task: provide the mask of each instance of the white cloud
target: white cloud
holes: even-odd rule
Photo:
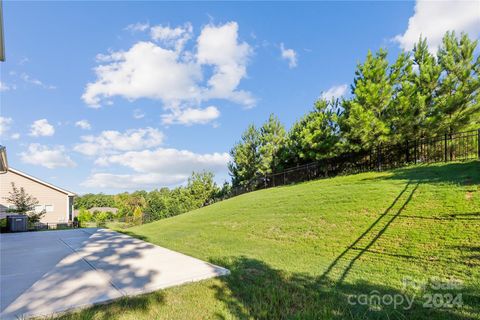
[[[323,99],[330,100],[333,98],[339,98],[346,94],[348,86],[346,84],[342,84],[342,85],[333,86],[326,91],[324,92],[322,92],[321,97]]]
[[[82,143],[75,145],[74,150],[85,155],[91,156],[109,154],[159,146],[163,142],[164,138],[163,133],[154,128],[150,128],[132,129],[128,130],[123,133],[111,130],[109,131],[102,131],[100,135],[96,136],[90,135],[81,137]]]
[[[414,44],[418,41],[420,36],[426,37],[431,51],[436,53],[437,47],[441,44],[441,40],[446,31],[467,32],[472,37],[476,39],[480,33],[480,1],[437,1],[417,0],[414,14],[409,20],[407,29],[404,34],[398,35],[393,39],[399,43],[400,47],[406,50],[411,50]]]
[[[249,92],[236,90],[242,78],[246,77],[246,67],[247,61],[252,52],[251,48],[246,42],[238,43],[238,24],[233,21],[221,26],[208,25],[203,28],[200,35],[197,40],[197,62],[203,65],[210,65],[214,66],[214,73],[208,81],[209,88],[204,91],[204,100],[212,99],[227,99],[251,108],[256,102]]]
[[[130,24],[124,29],[132,32],[143,32],[150,28],[150,24],[148,22],[144,23],[142,23],[138,22],[139,23]]]
[[[21,73],[19,77],[25,82],[31,84],[42,87],[42,88],[47,89],[56,89],[56,86],[44,84],[43,82],[37,79],[32,77],[29,75],[25,73]]]
[[[36,137],[40,136],[52,136],[55,132],[55,131],[54,127],[50,124],[49,124],[47,119],[40,119],[35,121],[34,121],[32,125],[31,124],[30,135]]]
[[[33,143],[28,146],[28,151],[20,153],[20,155],[22,162],[30,164],[43,166],[47,168],[52,169],[59,167],[75,167],[76,163],[66,153],[65,146],[59,146],[49,147],[41,144]]]
[[[160,25],[152,27],[150,30],[151,38],[154,40],[160,42],[164,46],[168,48],[173,48],[179,51],[183,49],[187,41],[191,39],[193,31],[193,27],[190,23],[186,23],[183,27],[170,28],[169,26],[164,26]]]
[[[103,99],[115,96],[121,96],[129,100],[144,98],[162,100],[165,104],[170,105],[181,101],[198,99],[200,91],[195,82],[201,78],[201,71],[199,66],[191,62],[185,62],[179,61],[179,55],[174,51],[164,49],[151,42],[138,42],[126,52],[118,52],[109,56],[113,62],[109,64],[99,66],[95,69],[98,80],[87,85],[83,98],[86,103],[92,106],[100,104]]]
[[[9,117],[4,117],[0,116],[0,138],[5,139],[9,138],[8,137],[8,134],[11,128],[12,122],[13,124],[13,119]],[[10,139],[15,140],[16,140],[20,138],[20,134],[18,133],[14,133],[10,135]]]
[[[4,117],[0,116],[0,136],[4,136],[10,128],[13,121],[12,118],[6,117]]]
[[[89,187],[123,189],[135,189],[157,187],[168,185],[174,185],[186,182],[192,172],[206,170],[216,173],[225,173],[227,164],[230,159],[229,154],[224,153],[199,154],[184,150],[159,148],[155,150],[132,151],[116,155],[102,157],[97,159],[96,163],[103,166],[118,165],[132,169],[135,172],[126,174],[96,173],[91,175],[82,185]]]
[[[8,91],[11,90],[15,90],[16,88],[16,86],[15,85],[11,85],[7,84],[4,82],[0,81],[0,92]]]
[[[28,57],[24,57],[22,58],[18,61],[18,65],[24,65],[29,62],[30,62],[29,58]]]
[[[135,109],[133,113],[133,117],[136,119],[141,119],[145,117],[145,113],[142,112],[141,109]]]
[[[139,41],[126,51],[111,52],[107,55],[98,55],[98,61],[104,63],[94,68],[97,78],[96,82],[88,83],[82,98],[89,106],[98,107],[111,97],[119,96],[132,101],[141,98],[147,98],[162,101],[164,107],[167,111],[179,113],[186,109],[197,109],[200,104],[211,99],[225,99],[249,107],[255,106],[255,98],[247,91],[237,90],[241,80],[246,76],[246,67],[248,58],[252,51],[247,43],[238,41],[238,25],[234,21],[220,26],[208,25],[203,28],[197,39],[196,51],[189,51],[184,48],[185,43],[192,35],[192,27],[188,23],[183,26],[174,28],[157,26],[151,28],[151,34],[154,40],[159,42]]]
[[[281,55],[282,59],[287,60],[289,65],[289,68],[293,68],[297,66],[297,53],[292,49],[286,49],[283,43],[280,44]]]
[[[162,115],[162,122],[165,124],[182,124],[186,125],[197,124],[204,124],[208,123],[213,120],[218,118],[220,115],[220,111],[214,106],[210,106],[204,109],[200,109],[189,108],[168,114]]]
[[[183,175],[177,176],[173,175],[155,174],[147,173],[149,174],[122,174],[100,173],[93,173],[88,179],[82,183],[82,186],[93,188],[105,188],[121,190],[134,190],[145,189],[163,186],[172,186],[180,183],[187,178]]]
[[[75,123],[75,126],[85,130],[89,130],[91,129],[91,125],[88,120],[80,120]]]

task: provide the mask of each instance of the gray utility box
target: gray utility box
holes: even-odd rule
[[[7,218],[7,232],[23,232],[28,231],[27,224],[28,220],[28,216],[26,215],[8,215]]]

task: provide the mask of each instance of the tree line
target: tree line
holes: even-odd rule
[[[478,128],[480,124],[480,57],[476,53],[477,41],[473,41],[464,33],[458,37],[452,32],[447,32],[435,54],[429,50],[426,39],[421,38],[410,52],[401,52],[391,64],[388,59],[388,51],[381,49],[374,53],[369,51],[364,61],[357,65],[349,97],[328,99],[320,99],[314,103],[312,110],[298,120],[288,130],[273,113],[260,127],[250,124],[230,152],[232,160],[228,165],[232,181],[219,187],[214,181],[213,172],[193,173],[186,186],[112,195],[98,194],[88,194],[76,198],[74,207],[88,209],[95,207],[114,207],[119,209],[116,218],[125,218],[136,222],[147,215],[149,221],[170,217],[198,208],[229,196],[233,187],[247,185],[250,180],[258,176],[278,172],[290,167],[340,155],[344,153],[370,149],[380,145],[399,144],[409,140]],[[104,220],[107,216],[90,214],[89,219]]]
[[[381,49],[374,53],[369,51],[364,61],[357,65],[349,97],[320,99],[314,103],[313,109],[301,118],[288,131],[273,113],[259,128],[252,124],[247,127],[240,139],[233,147],[230,152],[232,159],[229,165],[233,186],[243,186],[256,176],[278,172],[290,167],[340,155],[344,153],[370,149],[382,145],[395,145],[411,140],[477,128],[480,124],[480,57],[476,54],[477,40],[473,41],[463,32],[459,37],[453,32],[446,32],[435,55],[430,51],[426,39],[420,38],[411,51],[402,51],[393,63],[389,63],[387,50]]]
[[[173,216],[196,209],[226,197],[229,193],[230,187],[228,183],[220,187],[214,182],[214,173],[203,171],[205,172],[193,173],[189,178],[186,186],[181,186],[171,189],[165,187],[148,192],[143,190],[130,193],[126,192],[114,195],[98,194],[86,194],[76,198],[74,204],[76,209],[80,210],[78,218],[81,221],[99,221],[103,222],[109,219],[124,219],[135,224],[141,223],[146,217],[148,221],[156,220]],[[119,209],[116,214],[103,212],[94,213],[87,210],[96,207],[110,207]]]

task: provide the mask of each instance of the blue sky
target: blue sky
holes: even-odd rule
[[[426,35],[433,49],[445,30],[467,31],[474,39],[479,37],[479,2],[317,2],[297,3],[249,2],[245,3],[77,2],[16,2],[4,1],[6,62],[1,65],[1,95],[0,124],[1,144],[7,145],[10,166],[80,194],[88,192],[114,193],[182,184],[193,170],[207,169],[215,172],[219,182],[229,178],[226,166],[229,151],[249,123],[261,124],[271,113],[275,113],[287,127],[309,110],[320,95],[347,95],[356,64],[363,60],[368,50],[387,49],[392,60],[402,49],[409,49],[420,34]]]

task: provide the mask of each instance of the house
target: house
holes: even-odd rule
[[[18,188],[23,187],[26,193],[36,198],[39,202],[35,209],[38,212],[45,210],[46,214],[42,217],[41,222],[46,223],[59,223],[71,221],[73,218],[73,203],[75,194],[34,177],[8,166],[5,150],[0,146],[0,169],[4,169],[0,171],[0,218],[5,218],[7,215],[7,209],[12,208],[12,204],[7,203],[6,199],[12,189],[12,182]]]

